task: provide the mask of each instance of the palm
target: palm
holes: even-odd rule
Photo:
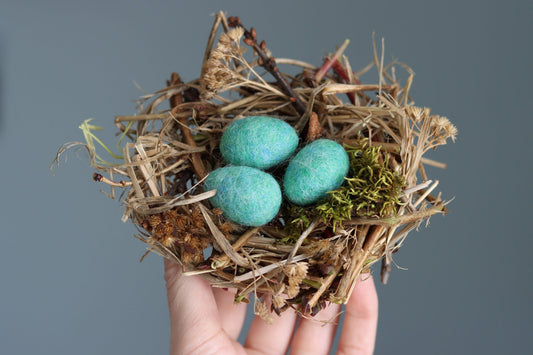
[[[244,322],[247,304],[233,304],[233,294],[221,289],[211,288],[207,282],[198,276],[188,277],[181,277],[180,265],[165,260],[165,277],[167,284],[171,326],[170,354],[204,355],[215,354],[225,355],[250,354],[258,355],[273,354],[285,354],[290,343],[292,354],[329,354],[336,329],[335,321],[325,324],[315,320],[301,319],[296,331],[297,314],[287,310],[280,317],[274,316],[274,324],[268,324],[256,317],[252,322],[244,347],[236,341]],[[377,321],[377,297],[372,280],[368,280],[358,283],[346,308],[346,313],[337,354],[369,354],[373,353]],[[318,314],[317,319],[324,320],[335,320],[340,311],[340,306],[332,304]]]

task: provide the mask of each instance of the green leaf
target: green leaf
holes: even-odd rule
[[[115,159],[123,160],[125,158],[118,154],[113,153],[92,131],[100,131],[104,128],[90,124],[89,123],[93,119],[87,119],[78,127],[83,131],[84,138],[88,147],[94,154],[95,159],[98,164],[112,166],[120,164],[115,164],[105,161],[101,156],[97,154],[95,142],[103,148]],[[118,149],[120,142],[125,134],[124,132],[121,136],[117,145]],[[130,126],[131,126],[131,122],[127,125],[126,133]]]

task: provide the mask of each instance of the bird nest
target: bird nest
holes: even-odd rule
[[[247,301],[250,294],[256,295],[256,313],[268,318],[269,308],[278,314],[290,307],[304,314],[315,314],[329,302],[346,303],[359,276],[380,260],[382,281],[387,282],[393,253],[399,249],[409,232],[433,215],[446,212],[446,203],[434,191],[439,182],[428,179],[424,166],[444,166],[423,156],[426,152],[455,138],[456,129],[446,118],[431,114],[429,109],[414,106],[409,94],[413,75],[408,67],[400,63],[384,64],[383,55],[374,44],[373,61],[359,73],[353,72],[344,53],[348,40],[317,67],[299,60],[272,58],[264,41],[259,42],[255,29],[246,29],[238,18],[218,13],[215,18],[202,64],[200,78],[183,83],[178,74],[173,73],[165,88],[139,99],[140,110],[137,115],[115,117],[123,152],[119,164],[109,164],[97,154],[96,145],[102,144],[92,132],[97,128],[86,121],[81,127],[87,142],[65,144],[58,153],[57,159],[67,149],[82,144],[89,152],[92,165],[100,172],[94,174],[94,179],[110,185],[112,198],[120,188],[125,206],[123,221],[131,219],[138,228],[137,238],[147,244],[148,250],[183,265],[185,275],[200,275],[214,287],[235,289],[235,302]],[[303,208],[284,200],[277,216],[268,224],[257,227],[245,227],[226,219],[222,211],[212,206],[209,200],[217,191],[204,191],[203,182],[209,173],[225,164],[219,149],[220,138],[226,127],[236,119],[259,115],[275,116],[290,124],[299,133],[300,147],[318,138],[330,139],[344,145],[350,159],[350,170],[344,184],[318,203]],[[375,83],[365,84],[358,79],[369,70],[377,71]],[[282,164],[269,172],[279,180],[286,165]],[[408,74],[405,83],[400,86],[395,67]],[[289,69],[293,74],[281,71],[280,66]]]

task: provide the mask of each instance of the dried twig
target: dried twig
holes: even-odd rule
[[[180,123],[180,129],[184,137],[184,142],[193,147],[197,146],[188,123],[188,117],[182,117],[184,116],[178,118],[178,122]],[[201,180],[207,175],[200,153],[192,153],[191,158],[194,170],[198,179]],[[177,93],[169,98],[171,109],[172,109],[170,117],[173,121],[176,114],[182,111],[181,104],[183,100],[183,97],[181,93]],[[168,86],[177,85],[181,84],[181,79],[177,73],[172,73],[171,79]],[[175,125],[171,126],[175,128]]]
[[[275,59],[266,53],[266,44],[263,40],[260,44],[257,41],[257,33],[253,27],[249,30],[245,29],[241,21],[238,17],[233,16],[228,18],[229,27],[242,27],[244,30],[244,43],[253,48],[260,58],[259,64],[267,70],[277,81],[289,98],[296,110],[302,116],[306,110],[306,106],[297,94],[296,94],[287,80],[279,70],[276,63]]]

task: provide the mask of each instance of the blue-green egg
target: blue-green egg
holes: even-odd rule
[[[204,183],[204,187],[205,191],[216,189],[216,195],[210,199],[213,206],[222,210],[224,216],[232,221],[245,226],[260,226],[265,224],[272,220],[279,211],[282,199],[281,189],[277,181],[269,174],[255,168],[244,166],[227,166],[215,170],[209,174]]]
[[[253,167],[264,170],[274,166],[286,160],[293,154],[297,147],[299,139],[297,134],[293,127],[284,121],[279,119],[266,116],[251,116],[245,118],[236,120],[227,127],[221,139],[220,148],[222,154],[227,163],[234,165],[247,166]]]
[[[296,154],[290,162],[285,173],[283,184],[284,192],[287,198],[296,205],[307,205],[318,201],[326,197],[328,191],[331,191],[341,186],[349,170],[349,158],[344,148],[339,144],[334,141],[326,139],[319,139],[307,145]]]

